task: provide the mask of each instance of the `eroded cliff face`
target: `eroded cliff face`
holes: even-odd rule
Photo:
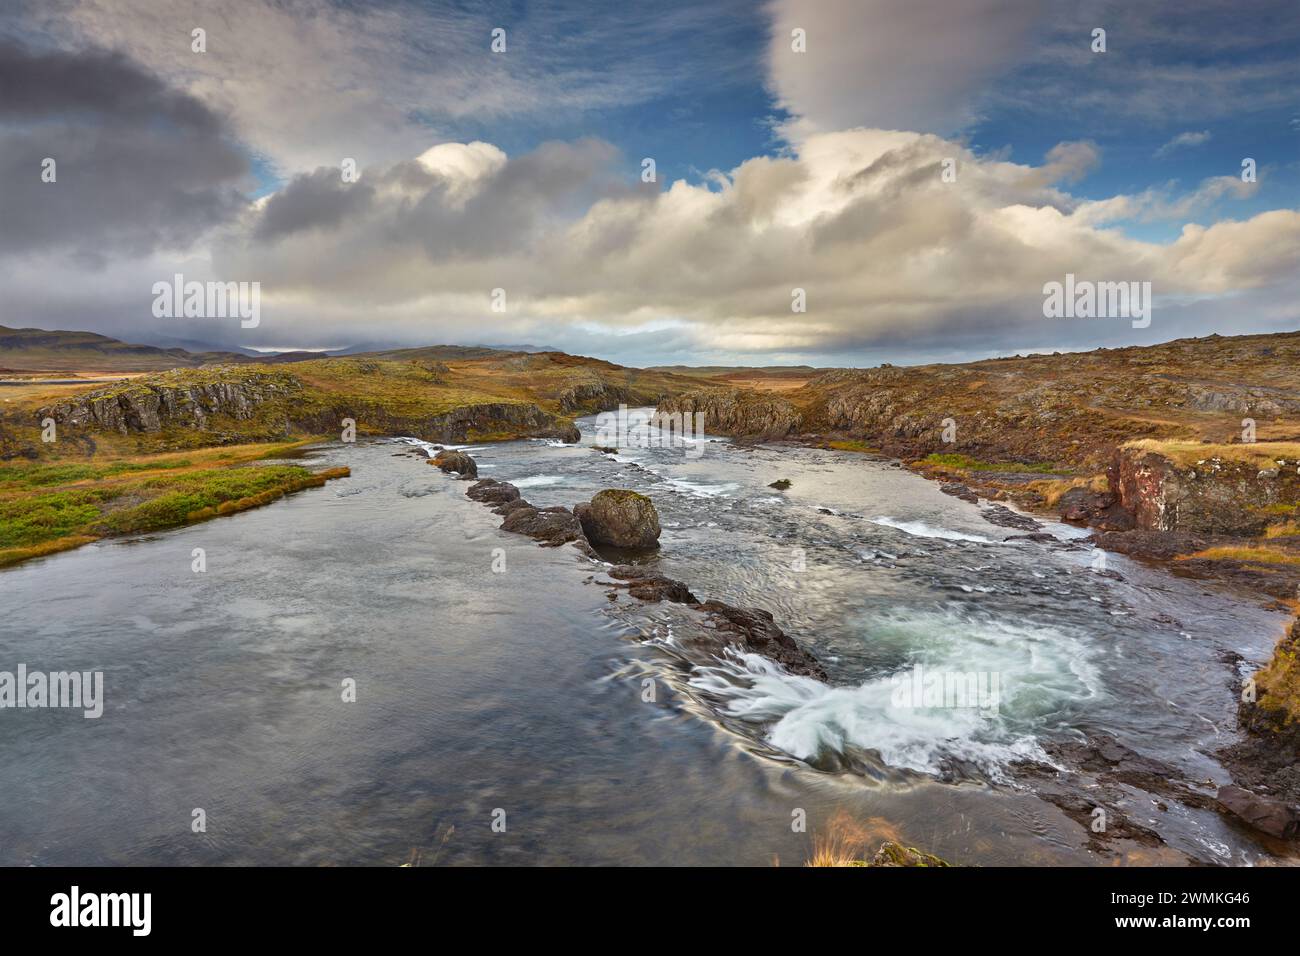
[[[1253,537],[1261,535],[1280,510],[1300,503],[1300,460],[1279,459],[1263,463],[1245,458],[1212,456],[1181,464],[1158,452],[1135,447],[1118,448],[1108,474],[1111,490],[1118,494],[1120,503],[1133,514],[1139,530]]]
[[[349,417],[356,422],[359,431],[391,435],[407,435],[431,442],[460,443],[470,441],[532,437],[577,442],[581,436],[571,420],[547,413],[534,404],[523,402],[482,402],[466,404],[442,413],[429,415],[397,413],[378,403],[341,398],[292,415],[293,426],[311,434],[330,434],[338,431],[342,420]]]
[[[50,417],[74,435],[83,431],[112,431],[122,435],[151,435],[178,429],[202,432],[206,444],[273,440],[295,435],[338,434],[346,418],[355,422],[359,433],[412,435],[429,441],[454,442],[522,437],[545,437],[577,442],[579,433],[571,420],[551,414],[531,403],[520,401],[469,401],[451,406],[407,400],[401,392],[391,401],[312,388],[288,371],[214,366],[172,371],[119,382],[38,410],[38,420]]]
[[[39,410],[40,417],[52,417],[58,424],[115,431],[123,435],[139,432],[154,433],[172,427],[206,430],[216,416],[224,416],[237,422],[248,422],[263,416],[272,431],[287,432],[289,427],[288,408],[302,393],[302,384],[289,373],[217,367],[204,376],[188,370],[175,370],[111,385]]]
[[[802,424],[802,417],[790,402],[772,393],[734,388],[705,388],[665,399],[656,407],[659,413],[693,416],[697,413],[703,413],[705,430],[716,434],[769,440],[783,438],[799,430]]]

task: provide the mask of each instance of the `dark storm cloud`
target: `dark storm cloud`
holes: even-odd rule
[[[365,182],[348,183],[343,180],[341,170],[337,168],[322,167],[311,173],[300,175],[268,200],[255,229],[255,237],[261,240],[271,240],[294,233],[312,229],[329,229],[337,226],[346,218],[361,213],[373,199],[373,189]]]
[[[122,254],[143,255],[161,247],[186,246],[214,226],[230,219],[245,201],[238,186],[248,171],[248,161],[234,143],[224,120],[192,96],[168,87],[162,80],[123,54],[93,49],[76,52],[36,50],[0,39],[0,212],[0,255],[65,249],[84,262],[102,261]],[[55,160],[56,182],[41,181],[44,159]]]

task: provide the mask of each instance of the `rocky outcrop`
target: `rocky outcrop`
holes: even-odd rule
[[[802,418],[792,403],[772,393],[738,388],[707,388],[664,399],[656,408],[656,414],[689,416],[684,421],[693,421],[695,413],[703,413],[704,430],[718,434],[764,440],[772,440],[786,437],[801,428]]]
[[[459,443],[497,438],[547,437],[575,444],[581,437],[572,420],[551,414],[532,403],[519,401],[473,401],[431,415],[419,411],[420,403],[368,399],[363,389],[356,395],[311,387],[289,370],[254,366],[223,366],[178,369],[127,380],[37,410],[36,421],[51,417],[61,426],[112,431],[121,434],[156,434],[175,427],[206,433],[214,445],[237,440],[266,440],[285,437],[292,432],[310,435],[338,435],[345,419],[353,419],[359,432],[414,436],[430,442]],[[354,362],[358,379],[384,374],[385,367],[396,363]],[[420,388],[438,384],[447,367],[438,362],[419,382]],[[404,381],[397,375],[394,387],[399,389]]]
[[[1086,487],[1068,489],[1058,500],[1059,515],[1063,521],[1086,524],[1102,531],[1126,531],[1135,527],[1136,523],[1132,513],[1120,503],[1119,496],[1109,491],[1099,492]]]
[[[627,565],[619,565],[609,570],[609,575],[619,581],[619,586],[626,588],[631,596],[649,603],[664,601],[698,606],[700,602],[684,583],[659,574],[647,573],[643,568]]]
[[[437,415],[402,414],[378,403],[329,398],[311,411],[294,411],[293,424],[310,433],[324,434],[335,433],[342,418],[352,418],[360,428],[373,433],[413,436],[426,441],[460,444],[464,442],[523,437],[551,438],[573,444],[580,440],[580,432],[571,421],[545,412],[534,404],[523,402],[468,403]]]
[[[1138,446],[1118,448],[1109,472],[1110,488],[1118,494],[1120,504],[1133,514],[1137,527],[1145,530],[1245,537],[1259,536],[1271,521],[1270,509],[1300,505],[1300,462],[1285,460],[1266,462],[1264,466],[1244,452],[1233,456],[1210,455],[1183,465],[1156,451]]]
[[[197,370],[175,370],[137,379],[126,380],[38,410],[38,418],[51,417],[60,425],[103,429],[125,435],[132,433],[155,433],[171,427],[207,430],[218,415],[242,423],[260,416],[266,418],[274,431],[285,434],[290,427],[289,408],[302,392],[302,384],[293,376],[285,372],[256,370],[234,366],[219,366]]]
[[[478,474],[476,464],[473,457],[461,451],[443,450],[428,462],[444,472],[457,474],[460,479],[476,479]]]
[[[653,504],[648,497],[627,489],[605,489],[594,496],[589,503],[579,504],[574,507],[574,513],[580,521],[588,540],[595,544],[606,544],[621,548],[644,549],[657,548],[661,531],[658,516]]]
[[[1234,785],[1220,787],[1216,798],[1225,809],[1252,827],[1278,839],[1293,839],[1300,835],[1300,810],[1280,800],[1262,796]]]

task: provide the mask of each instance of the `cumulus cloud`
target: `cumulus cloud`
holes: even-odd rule
[[[233,146],[224,120],[195,98],[174,88],[123,54],[94,49],[72,54],[56,50],[38,50],[0,39],[0,203],[0,253],[13,254],[62,248],[86,262],[103,262],[108,254],[142,254],[161,247],[182,248],[244,208],[240,187],[248,167],[246,157]],[[54,159],[54,183],[41,179],[44,159]]]
[[[460,340],[486,324],[510,338],[660,333],[667,329],[712,352],[793,354],[862,349],[906,337],[965,338],[973,333],[1004,336],[1041,326],[1042,285],[1070,273],[1100,281],[1150,281],[1160,296],[1216,295],[1266,286],[1290,276],[1300,246],[1300,212],[1282,210],[1204,229],[1189,225],[1172,245],[1136,241],[1105,224],[1140,207],[1140,197],[1108,207],[1070,195],[1067,184],[1097,159],[1094,145],[1060,143],[1036,166],[979,157],[959,144],[931,134],[858,129],[810,136],[788,156],[754,158],[706,185],[677,181],[660,192],[625,183],[617,174],[622,157],[600,140],[550,144],[511,159],[487,144],[440,147],[433,157],[366,171],[347,217],[337,215],[340,187],[319,172],[299,178],[251,214],[245,233],[218,247],[216,261],[222,275],[263,282],[264,326],[273,329],[277,314],[290,323],[308,301],[315,325],[341,338],[369,339],[369,323],[423,338]],[[1191,196],[1234,190],[1230,177],[1209,181]],[[294,218],[313,228],[284,229],[280,204],[293,202]],[[491,312],[491,290],[506,289],[507,313]],[[791,293],[804,288],[809,310],[792,314]],[[957,181],[944,181],[945,161],[953,161]]]

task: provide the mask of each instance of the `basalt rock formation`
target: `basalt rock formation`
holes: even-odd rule
[[[1191,462],[1180,463],[1156,451],[1145,450],[1140,446],[1119,448],[1109,471],[1110,487],[1117,493],[1120,504],[1133,514],[1137,527],[1146,530],[1255,537],[1269,525],[1273,509],[1300,506],[1300,461],[1285,458],[1261,463],[1250,457],[1239,458],[1210,454]]]
[[[771,440],[783,438],[798,430],[802,423],[802,416],[789,401],[771,393],[735,388],[706,388],[668,398],[657,406],[657,413],[669,415],[682,414],[687,422],[693,422],[695,413],[702,413],[705,431],[746,438]]]
[[[273,432],[283,435],[289,431],[289,406],[302,394],[302,384],[289,373],[221,365],[205,376],[193,370],[174,370],[97,389],[39,410],[40,417],[51,417],[61,426],[100,428],[124,435],[135,432],[158,432],[170,426],[202,430],[212,427],[214,418],[223,417],[238,422],[248,422],[261,415]]]

